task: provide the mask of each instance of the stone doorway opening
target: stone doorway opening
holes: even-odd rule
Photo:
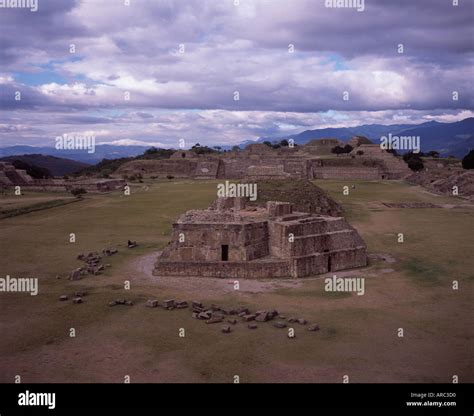
[[[227,245],[222,245],[221,248],[221,261],[228,261],[228,252],[229,246]]]

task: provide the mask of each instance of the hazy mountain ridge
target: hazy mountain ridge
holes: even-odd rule
[[[296,144],[302,145],[314,139],[331,138],[336,138],[346,142],[356,135],[366,136],[374,143],[380,143],[380,137],[389,135],[420,136],[421,150],[426,151],[435,150],[440,152],[444,156],[453,155],[459,157],[466,155],[470,149],[474,148],[474,118],[468,118],[461,121],[450,123],[441,123],[436,121],[432,121],[416,125],[410,124],[381,125],[377,124],[365,125],[353,127],[316,129],[304,131],[296,135],[290,135],[277,140],[293,138]],[[245,142],[246,144],[253,143],[259,143],[273,139],[261,137],[255,142]]]
[[[340,128],[330,128],[307,130],[295,135],[272,137],[261,137],[255,141],[247,140],[239,144],[241,148],[253,143],[261,143],[265,141],[278,141],[293,138],[297,144],[302,145],[313,139],[318,139],[332,137],[346,142],[356,135],[366,136],[375,143],[379,143],[381,136],[395,135],[420,136],[421,150],[426,151],[435,150],[440,152],[442,156],[453,155],[457,157],[464,157],[474,146],[474,118],[467,118],[461,121],[450,123],[443,123],[432,121],[416,125],[410,124],[402,124],[386,125],[374,124]],[[58,150],[52,147],[37,147],[20,145],[0,148],[0,157],[4,157],[16,155],[41,154],[92,164],[96,164],[103,159],[116,159],[124,157],[133,157],[139,155],[152,146],[132,146],[100,144],[95,146],[95,152],[91,154],[84,150]],[[224,150],[229,150],[232,146],[219,146]]]
[[[30,165],[46,169],[54,176],[61,176],[79,171],[91,165],[89,164],[74,160],[47,155],[37,154],[24,154],[22,155],[14,155],[1,158],[0,161],[14,162],[15,160],[19,160]]]

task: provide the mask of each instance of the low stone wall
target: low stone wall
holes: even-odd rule
[[[388,179],[383,177],[383,173],[377,168],[355,167],[320,167],[313,170],[313,179],[352,179],[371,180]]]
[[[288,261],[277,261],[231,262],[175,262],[159,261],[155,264],[154,275],[169,276],[200,277],[208,277],[231,278],[237,279],[240,278],[281,278],[290,276],[290,269]]]
[[[194,177],[198,163],[196,159],[165,159],[163,160],[137,160],[129,162],[121,166],[115,173],[118,175],[133,175],[140,174],[143,176],[148,176],[165,177],[169,175],[179,178],[185,178]]]
[[[345,250],[337,250],[326,253],[320,253],[308,256],[292,258],[290,269],[292,277],[305,277],[352,268],[365,267],[367,264],[367,255],[365,245],[351,249]]]

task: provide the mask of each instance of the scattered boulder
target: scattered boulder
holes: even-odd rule
[[[81,274],[82,268],[78,268],[74,270],[73,270],[70,275],[70,280],[74,281],[82,279],[81,278]]]
[[[278,313],[275,309],[274,311],[260,311],[256,313],[257,315],[255,319],[257,321],[261,322],[265,322],[271,320],[276,316],[278,315]]]
[[[307,324],[307,320],[302,318],[298,319],[297,318],[297,323],[302,324],[300,325],[305,325]]]
[[[306,329],[309,331],[319,331],[320,329],[319,325],[315,324],[311,325]]]
[[[298,320],[296,318],[292,317],[290,318],[288,318],[288,322],[293,323],[294,323]]]
[[[277,328],[285,328],[287,327],[286,323],[279,321],[276,322],[272,325]]]
[[[80,291],[76,291],[74,295],[76,297],[82,297],[86,296],[86,292]]]
[[[175,300],[171,299],[167,300],[164,300],[163,303],[163,307],[166,308],[174,308],[175,306]]]
[[[198,314],[198,319],[205,320],[207,320],[211,318],[211,313],[210,313],[206,311],[204,312],[202,312]]]
[[[228,319],[227,322],[233,325],[236,325],[237,324],[237,320],[235,319]]]
[[[203,304],[200,302],[196,301],[192,301],[192,308],[202,308],[200,309],[204,308]]]
[[[75,304],[78,304],[83,303],[82,297],[76,297],[73,299],[73,303]]]
[[[129,300],[125,302],[125,305],[129,306],[133,306],[135,304],[131,301]]]
[[[244,321],[248,322],[251,321],[255,320],[256,316],[255,314],[247,314],[242,317]]]
[[[213,317],[207,320],[206,323],[206,324],[210,324],[219,323],[223,321],[223,317],[221,316],[213,316]]]
[[[175,307],[178,309],[183,309],[188,308],[188,302],[186,301],[180,301],[182,302],[177,302],[175,303]]]
[[[147,300],[147,301],[145,306],[147,307],[154,308],[158,307],[158,300],[154,299],[151,299]]]
[[[115,248],[109,248],[111,249],[106,249],[102,250],[102,253],[107,256],[111,256],[117,253],[119,251]]]
[[[112,301],[108,303],[108,306],[112,307],[110,306],[116,306],[117,304],[117,302],[116,301]]]
[[[223,328],[222,326],[221,332],[224,333],[230,333],[231,331],[231,327],[229,326],[224,326]]]
[[[60,301],[66,301],[70,298],[66,295],[61,295],[59,298]]]
[[[240,316],[242,314],[246,315],[250,313],[249,309],[245,307],[239,307],[237,310],[237,314]]]
[[[136,245],[138,245],[136,241],[134,241],[128,240],[127,245],[128,248],[131,249],[129,248],[134,248],[138,246]]]

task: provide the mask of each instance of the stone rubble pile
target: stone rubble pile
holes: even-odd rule
[[[86,255],[82,254],[77,255],[77,260],[84,261],[84,266],[73,270],[70,274],[70,280],[80,280],[84,276],[88,274],[94,275],[98,275],[105,269],[106,265],[101,264],[102,257],[96,252],[90,252]],[[113,248],[101,250],[104,256],[110,256],[117,253],[118,249]]]
[[[86,295],[86,293],[81,291],[76,291],[72,297],[72,300],[73,304],[78,304],[83,303],[83,297],[87,296]],[[69,300],[71,296],[67,295],[62,295],[59,297],[59,301],[64,302]]]
[[[221,333],[232,333],[232,327],[238,324],[239,320],[247,325],[248,329],[258,329],[257,322],[268,322],[273,320],[278,317],[279,321],[274,322],[273,326],[277,328],[285,328],[289,325],[282,320],[286,320],[285,315],[280,315],[277,310],[259,310],[253,313],[247,307],[227,308],[212,304],[207,307],[201,302],[196,300],[192,301],[190,305],[185,301],[177,301],[173,299],[167,299],[160,302],[155,299],[147,299],[145,306],[152,308],[161,307],[167,310],[182,309],[190,307],[192,318],[203,321],[207,324],[210,325],[226,321],[227,325],[221,327]],[[303,318],[299,318],[292,317],[287,319],[288,324],[289,323],[297,323],[303,326],[308,325],[308,321]],[[311,324],[306,329],[314,332],[320,329],[317,324]]]

